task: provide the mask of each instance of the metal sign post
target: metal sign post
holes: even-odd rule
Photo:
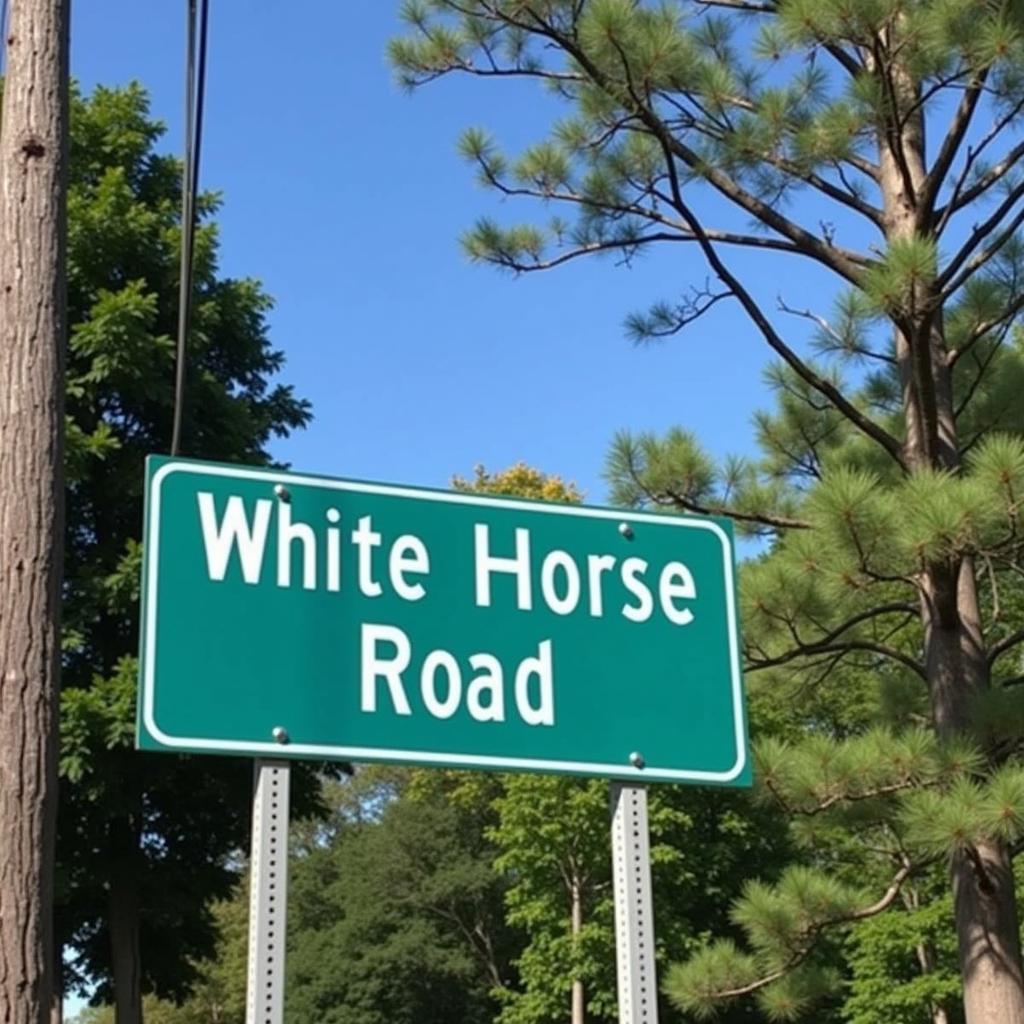
[[[619,1024],[657,1024],[658,1020],[653,908],[651,889],[648,806],[646,788],[613,782],[611,788],[614,911],[615,922],[619,1015]]]
[[[285,761],[256,760],[254,767],[254,791],[252,824],[248,971],[246,1024],[283,1024],[287,888],[290,767]]]

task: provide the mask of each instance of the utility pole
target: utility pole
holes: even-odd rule
[[[0,131],[0,1020],[6,1024],[47,1024],[53,1007],[55,966],[52,917],[57,771],[60,578],[63,537],[63,370],[65,335],[65,277],[69,0],[10,0],[4,43],[6,60]]]

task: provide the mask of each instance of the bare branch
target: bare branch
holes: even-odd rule
[[[988,652],[987,658],[989,666],[992,666],[998,658],[1017,645],[1024,642],[1024,627],[1010,634],[991,646]]]
[[[674,505],[682,510],[697,514],[727,517],[734,520],[763,526],[773,529],[810,529],[812,524],[807,521],[794,518],[764,514],[745,513],[725,506],[711,505],[693,501],[674,491],[667,491],[666,495]]]
[[[953,366],[965,355],[982,339],[992,331],[1001,328],[1001,334],[1004,336],[1012,321],[1024,308],[1024,291],[1018,293],[998,316],[980,322],[973,327],[965,341],[946,355],[949,365]]]
[[[924,666],[919,662],[893,647],[870,640],[859,639],[839,642],[803,644],[800,649],[795,649],[777,657],[759,662],[753,662],[748,665],[748,672],[779,666],[793,661],[801,657],[832,653],[840,654],[861,651],[873,653],[897,662],[908,668],[923,679],[928,680]]]
[[[987,147],[1024,109],[1024,99],[1022,99],[996,121],[990,130],[975,145],[971,146],[949,202],[939,212],[939,232],[953,214],[972,203],[1016,166],[1024,155],[1024,142],[1020,142],[984,174],[971,187],[965,187],[972,168]]]
[[[983,68],[975,77],[963,94],[960,102],[951,120],[949,128],[923,185],[919,206],[920,211],[929,216],[943,184],[964,139],[977,108],[990,68]]]
[[[830,338],[835,342],[837,350],[856,354],[868,358],[895,365],[895,358],[860,346],[851,346],[831,325],[826,318],[808,309],[801,310],[791,307],[779,296],[776,301],[780,311],[801,318],[809,320],[814,323]]]
[[[936,279],[937,286],[942,289],[944,297],[952,295],[977,269],[991,258],[1012,235],[1020,224],[1023,214],[1019,211],[997,240],[968,261],[970,256],[991,232],[995,230],[1013,207],[1024,195],[1024,180],[1015,186],[989,217],[975,227],[967,239]],[[956,274],[965,263],[963,271]]]
[[[979,360],[975,357],[978,372],[968,387],[967,391],[962,400],[953,411],[954,419],[958,420],[973,399],[985,376],[989,367],[1000,350],[1005,336],[1005,330],[1003,336],[998,339],[996,343],[987,354],[984,360]]]

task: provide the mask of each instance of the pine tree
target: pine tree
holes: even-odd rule
[[[629,261],[651,246],[680,244],[701,254],[713,281],[628,319],[636,339],[666,338],[698,322],[721,302],[736,303],[779,362],[772,375],[782,397],[780,414],[758,423],[767,458],[714,465],[687,434],[619,439],[611,468],[621,500],[684,512],[719,511],[761,534],[772,551],[743,581],[748,664],[774,680],[800,679],[804,689],[851,663],[924,691],[915,726],[762,745],[758,767],[764,786],[795,817],[852,830],[863,813],[873,836],[889,830],[889,876],[856,886],[816,869],[793,869],[774,887],[753,887],[736,911],[752,947],[719,944],[676,974],[671,991],[694,1012],[708,1012],[723,999],[756,993],[776,1018],[795,1018],[830,981],[812,962],[832,930],[891,909],[908,881],[938,859],[948,862],[967,1024],[1014,1024],[1024,1019],[1024,980],[1011,863],[1024,829],[1024,771],[1020,764],[1020,621],[1008,616],[1009,598],[1022,573],[1019,519],[1024,457],[1019,409],[1020,353],[1009,344],[1024,301],[1022,142],[1015,137],[1024,109],[1024,10],[1013,0],[555,0],[409,0],[402,9],[410,31],[390,48],[401,78],[410,88],[447,74],[536,79],[571,109],[544,140],[510,160],[483,129],[466,132],[461,149],[491,190],[565,212],[538,226],[480,221],[463,239],[470,257],[518,272],[537,271],[604,251]],[[834,282],[833,308],[767,307],[752,268],[758,259],[776,281],[781,263],[812,268]]]

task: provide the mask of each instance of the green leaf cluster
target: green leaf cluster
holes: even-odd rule
[[[68,213],[67,477],[64,600],[57,934],[65,956],[64,990],[87,989],[102,1001],[112,993],[111,907],[116,904],[137,934],[144,957],[134,964],[145,990],[177,999],[197,977],[196,965],[213,947],[219,926],[210,902],[228,895],[238,876],[234,852],[246,842],[251,770],[244,763],[138,754],[133,748],[144,457],[168,449],[173,411],[174,375],[173,336],[177,325],[180,164],[157,149],[165,129],[150,114],[147,94],[140,85],[71,95]],[[232,462],[267,462],[269,440],[305,425],[309,406],[276,379],[284,358],[270,343],[267,316],[272,302],[256,280],[226,277],[217,266],[216,194],[200,196],[193,331],[189,339],[184,436],[184,452]],[[308,809],[317,797],[306,771],[297,786],[298,807]]]

